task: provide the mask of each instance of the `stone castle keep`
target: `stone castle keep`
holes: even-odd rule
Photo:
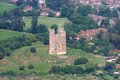
[[[66,54],[66,33],[64,29],[65,28],[59,27],[56,34],[55,35],[55,30],[54,29],[50,29],[49,32],[49,54]]]

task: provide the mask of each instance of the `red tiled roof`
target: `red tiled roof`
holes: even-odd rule
[[[76,37],[77,41],[78,39],[79,41],[80,37],[84,37],[88,39],[86,40],[91,40],[94,36],[95,34],[100,32],[101,30],[105,33],[109,32],[108,31],[107,29],[103,28],[98,28],[100,29],[95,29],[83,31],[83,30],[78,33]]]
[[[10,2],[14,3],[18,2],[18,0],[11,0]]]
[[[120,52],[120,50],[115,49],[114,51],[116,52]]]
[[[119,68],[120,68],[120,65],[118,64],[114,67]]]
[[[26,6],[24,9],[25,12],[30,11],[34,10],[33,9],[33,7],[31,6]]]

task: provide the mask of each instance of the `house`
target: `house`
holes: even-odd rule
[[[24,0],[22,1],[26,2],[29,1],[27,2],[32,2],[32,0]]]
[[[19,1],[20,0],[10,0],[11,3],[15,3]]]
[[[102,0],[84,0],[80,0],[79,2],[83,5],[87,5],[96,6],[101,6],[102,4]],[[112,9],[120,7],[120,0],[103,0],[104,1],[106,2],[108,6],[114,8]]]
[[[31,6],[26,6],[23,11],[26,12],[34,10],[33,9],[33,7]]]
[[[92,40],[94,36],[98,33],[102,31],[103,33],[107,34],[108,33],[108,29],[103,28],[99,28],[97,29],[85,30],[86,31],[82,30],[77,34],[76,39],[77,40],[78,40],[82,37],[86,38],[88,41]]]
[[[116,49],[115,48],[114,52],[120,52],[120,50]]]
[[[40,12],[40,15],[43,16],[47,16],[50,15],[46,12]]]
[[[54,11],[55,17],[59,17],[61,14],[61,12]]]
[[[38,0],[39,5],[45,4],[45,0]]]
[[[120,64],[117,64],[115,67],[118,69],[120,69]]]
[[[56,16],[54,17],[59,17],[61,14],[62,13],[58,11],[54,11],[44,6],[41,6],[40,8],[41,10],[40,15],[43,16],[48,16],[50,11],[51,12]]]
[[[120,57],[120,50],[116,49],[114,51],[115,55],[117,52],[118,57]]]
[[[40,15],[43,16],[48,16],[49,14],[50,9],[49,9],[45,7],[41,7],[41,10]]]
[[[115,72],[112,74],[116,75],[120,75],[120,72]]]
[[[92,19],[97,22],[98,26],[101,26],[102,21],[106,19],[105,17],[92,14],[88,14],[88,16]],[[116,19],[114,17],[113,19],[109,19],[109,23],[111,27],[115,26],[116,24]]]
[[[80,0],[80,3],[84,5],[89,5],[87,4],[92,5],[98,6],[101,5],[101,0]]]
[[[112,62],[117,60],[117,57],[109,57],[105,59],[107,62]]]
[[[92,14],[88,14],[89,17],[98,23],[98,26],[101,26],[102,21],[107,18],[100,16]]]

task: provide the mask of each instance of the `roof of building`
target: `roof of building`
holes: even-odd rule
[[[101,31],[103,31],[105,33],[109,32],[108,31],[108,29],[102,28],[97,28],[99,29],[94,29],[83,31],[85,30],[81,30],[77,35],[76,39],[79,40],[81,36],[82,37],[88,38],[86,39],[88,40],[92,40],[92,39],[95,35]]]

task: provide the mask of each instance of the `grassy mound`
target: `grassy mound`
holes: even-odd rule
[[[0,64],[0,70],[1,72],[5,72],[11,70],[16,71],[14,72],[20,73],[21,71],[19,70],[19,66],[24,65],[25,67],[25,68],[24,72],[29,73],[33,72],[34,70],[37,73],[47,73],[52,66],[55,65],[59,65],[63,66],[68,65],[73,65],[73,61],[78,58],[83,57],[89,58],[87,59],[91,62],[93,63],[91,64],[103,64],[104,62],[104,60],[102,56],[99,56],[99,57],[92,54],[87,53],[83,51],[76,49],[72,49],[68,48],[67,50],[67,54],[65,55],[49,55],[48,52],[48,46],[43,45],[41,42],[35,42],[35,43],[31,45],[33,46],[29,46],[18,49],[14,51],[10,57],[6,57],[2,60],[0,62],[1,66]],[[35,47],[37,50],[37,52],[35,53],[31,53],[30,50],[31,47]],[[28,70],[28,65],[31,64],[34,66],[34,69],[30,70],[29,68]],[[85,66],[83,65],[82,65],[83,67]]]

